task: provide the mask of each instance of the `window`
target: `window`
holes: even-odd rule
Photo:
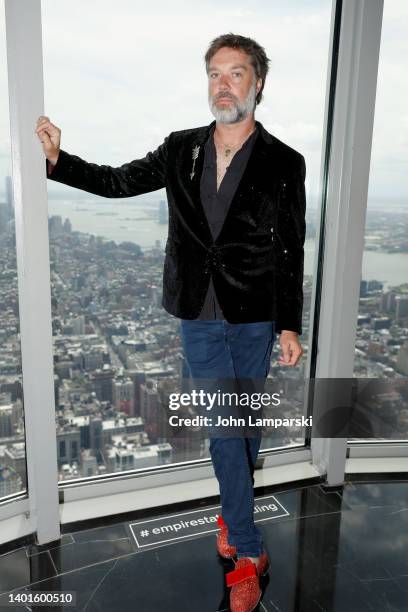
[[[0,292],[1,296],[0,309],[0,498],[24,491],[27,487],[26,470],[25,435],[22,381],[18,292],[14,211],[11,169],[11,149],[9,123],[7,64],[4,1],[0,0],[0,54],[2,58],[0,65],[0,234]]]
[[[363,260],[354,365],[354,377],[388,379],[387,391],[378,396],[375,404],[370,405],[372,427],[377,423],[377,437],[381,437],[382,423],[392,423],[392,431],[403,431],[403,400],[401,378],[408,376],[408,191],[406,181],[406,164],[408,156],[408,115],[406,109],[406,82],[405,75],[408,58],[408,50],[406,44],[406,32],[408,25],[408,8],[402,0],[386,0],[384,7],[372,150]]]
[[[305,247],[304,316],[302,345],[308,333],[325,94],[330,27],[331,1],[263,3],[260,11],[245,3],[209,2],[192,7],[187,1],[157,2],[152,5],[122,1],[117,12],[110,2],[42,1],[46,114],[62,131],[62,148],[91,162],[118,166],[155,149],[171,131],[208,124],[213,120],[207,102],[207,81],[203,57],[209,42],[224,31],[245,32],[264,45],[271,63],[262,101],[255,116],[267,130],[305,155],[307,167],[307,237]],[[108,200],[48,181],[55,372],[57,376],[57,437],[67,421],[82,439],[78,456],[79,474],[86,475],[85,467],[92,456],[96,474],[206,458],[209,452],[200,439],[169,439],[165,426],[169,393],[179,389],[186,372],[179,340],[178,321],[161,308],[161,285],[164,247],[168,232],[166,194],[163,190],[128,199]],[[262,448],[304,445],[304,430],[300,428],[297,436],[280,439],[265,435]],[[277,366],[278,349],[275,345],[270,376],[301,378],[307,357],[291,373]],[[303,397],[298,398],[299,411],[304,412]]]

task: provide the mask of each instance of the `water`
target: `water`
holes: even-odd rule
[[[167,238],[168,228],[167,224],[158,224],[158,201],[154,202],[148,200],[124,201],[119,200],[95,201],[82,199],[70,200],[55,200],[49,199],[49,215],[60,215],[63,219],[68,218],[72,225],[73,230],[105,237],[116,242],[131,241],[137,243],[143,248],[152,247],[159,239],[163,249]],[[384,282],[385,287],[389,287],[403,283],[408,282],[408,254],[400,253],[389,254],[376,251],[365,251],[363,259],[363,270],[362,279],[367,280],[376,280]],[[305,241],[305,274],[310,275],[313,270],[315,242],[312,238]]]

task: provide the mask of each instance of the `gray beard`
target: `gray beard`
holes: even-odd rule
[[[232,102],[232,107],[221,109],[216,105],[212,96],[208,95],[208,100],[211,111],[216,120],[220,123],[230,124],[239,122],[246,118],[249,114],[253,112],[255,108],[256,94],[256,83],[254,83],[247,96],[243,102],[239,102],[231,98]]]

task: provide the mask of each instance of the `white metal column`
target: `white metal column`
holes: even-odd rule
[[[353,378],[355,345],[364,241],[364,237],[375,103],[383,7],[383,0],[343,0],[330,160],[328,176],[323,267],[316,372],[316,378]],[[343,483],[347,446],[347,438],[314,438],[311,443],[313,462],[321,473],[326,473],[329,486]]]
[[[19,1],[5,0],[12,157],[13,190],[14,194],[22,361],[28,486],[30,515],[40,544],[60,538],[57,464],[51,312],[51,300],[47,198],[45,160],[38,137],[34,132],[37,118],[44,113],[42,55],[41,0]]]

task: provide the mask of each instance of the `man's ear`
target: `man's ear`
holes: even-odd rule
[[[257,78],[256,87],[256,93],[258,94],[262,86],[262,80],[260,77],[258,80]]]

